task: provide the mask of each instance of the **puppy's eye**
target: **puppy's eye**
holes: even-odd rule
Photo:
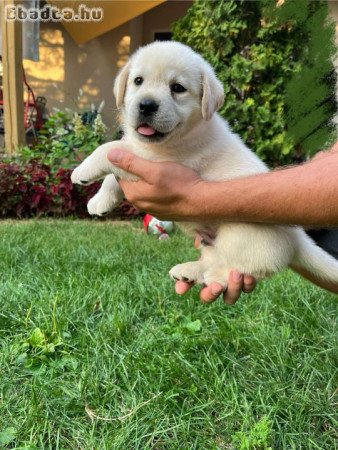
[[[143,82],[143,78],[141,77],[136,77],[134,80],[135,85],[141,85]]]
[[[186,88],[180,84],[176,83],[175,83],[171,85],[171,91],[175,93],[182,93],[186,91]]]

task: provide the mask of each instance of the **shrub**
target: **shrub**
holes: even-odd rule
[[[231,0],[221,0],[217,2],[211,2],[207,0],[196,0],[185,16],[173,25],[173,38],[189,45],[204,56],[213,66],[225,88],[225,103],[220,112],[229,122],[232,127],[261,158],[272,165],[290,162],[299,156],[306,157],[322,147],[333,138],[332,134],[334,130],[329,122],[335,111],[334,91],[335,81],[332,76],[333,66],[331,59],[333,50],[334,27],[328,22],[327,3],[306,0],[295,1],[287,0],[280,6],[281,2],[272,2],[268,0],[254,2]],[[287,84],[292,81],[292,87],[287,88]],[[306,117],[306,123],[298,123]],[[317,115],[310,114],[317,110]],[[316,89],[317,95],[312,94]]]
[[[0,163],[0,217],[26,218],[31,217],[51,216],[55,217],[76,216],[82,218],[89,217],[86,207],[88,201],[97,191],[99,187],[99,182],[88,186],[76,186],[72,184],[70,179],[71,169],[59,169],[54,173],[49,166],[37,161],[31,161],[24,165],[16,163]],[[123,201],[117,209],[113,212],[114,217],[124,218],[138,217],[139,213],[135,208],[126,201]]]
[[[21,148],[19,154],[16,160],[23,161],[37,160],[50,166],[52,171],[56,172],[60,167],[65,168],[73,168],[100,145],[106,141],[106,127],[102,120],[101,115],[97,114],[91,121],[84,123],[82,117],[68,109],[64,111],[57,111],[49,117],[38,134],[38,142],[30,147],[28,146]]]
[[[58,217],[75,216],[82,218],[89,218],[86,206],[89,200],[98,190],[100,183],[95,183],[86,187],[76,186],[71,183],[70,176],[73,168],[77,165],[98,146],[105,142],[106,128],[99,114],[88,114],[82,117],[67,110],[65,111],[58,111],[52,114],[39,133],[39,140],[37,144],[21,148],[19,153],[14,157],[3,157],[0,166],[0,217],[12,217],[16,218],[48,216]],[[138,217],[140,212],[124,199],[110,216],[121,219]],[[117,131],[115,138],[120,137]]]

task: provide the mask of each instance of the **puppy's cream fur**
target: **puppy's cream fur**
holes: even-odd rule
[[[136,179],[132,175],[113,166],[107,159],[107,152],[115,146],[119,148],[123,147],[146,159],[154,161],[175,161],[196,170],[204,180],[220,181],[268,171],[264,163],[246,147],[239,137],[231,132],[227,123],[215,112],[223,105],[223,88],[210,65],[188,47],[176,42],[156,42],[138,50],[120,72],[115,82],[114,92],[118,107],[121,111],[125,136],[123,141],[110,142],[99,147],[72,173],[73,183],[88,183],[107,175],[100,190],[87,206],[91,214],[101,215],[111,210],[121,198],[122,194],[115,178]],[[208,284],[218,282],[225,286],[230,269],[235,269],[260,279],[270,276],[292,263],[304,268],[328,281],[338,282],[338,262],[315,244],[301,228],[296,227],[255,224],[221,222],[217,224],[205,223],[181,223],[180,227],[193,234],[206,230],[216,236],[213,246],[203,246],[201,260],[177,265],[170,270],[172,278]],[[165,135],[158,141],[141,135],[137,130],[140,124],[139,105],[144,98],[154,100],[160,107],[151,119],[151,126]],[[187,88],[185,92],[174,94],[169,87],[174,83],[178,83]],[[138,77],[142,77],[143,83],[137,86],[134,81]]]

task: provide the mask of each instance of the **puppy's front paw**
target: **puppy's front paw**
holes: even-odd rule
[[[105,216],[115,208],[119,202],[119,199],[113,195],[107,193],[103,193],[99,191],[94,197],[90,199],[87,205],[87,209],[90,215]]]
[[[169,273],[170,277],[174,280],[179,280],[191,283],[202,284],[203,282],[203,265],[201,261],[196,261],[194,262],[188,262],[183,264],[179,264],[175,266],[171,269]]]
[[[92,181],[89,181],[89,177],[86,170],[83,170],[83,168],[80,164],[80,166],[74,169],[71,175],[71,180],[73,184],[86,185],[91,184]]]

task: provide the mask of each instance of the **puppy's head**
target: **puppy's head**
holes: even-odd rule
[[[122,118],[126,133],[131,134],[141,140],[149,142],[160,142],[184,135],[189,131],[201,120],[210,120],[211,116],[224,104],[223,88],[210,65],[199,55],[186,46],[177,42],[155,42],[138,50],[121,71],[115,81],[114,92],[118,108],[122,110]]]

